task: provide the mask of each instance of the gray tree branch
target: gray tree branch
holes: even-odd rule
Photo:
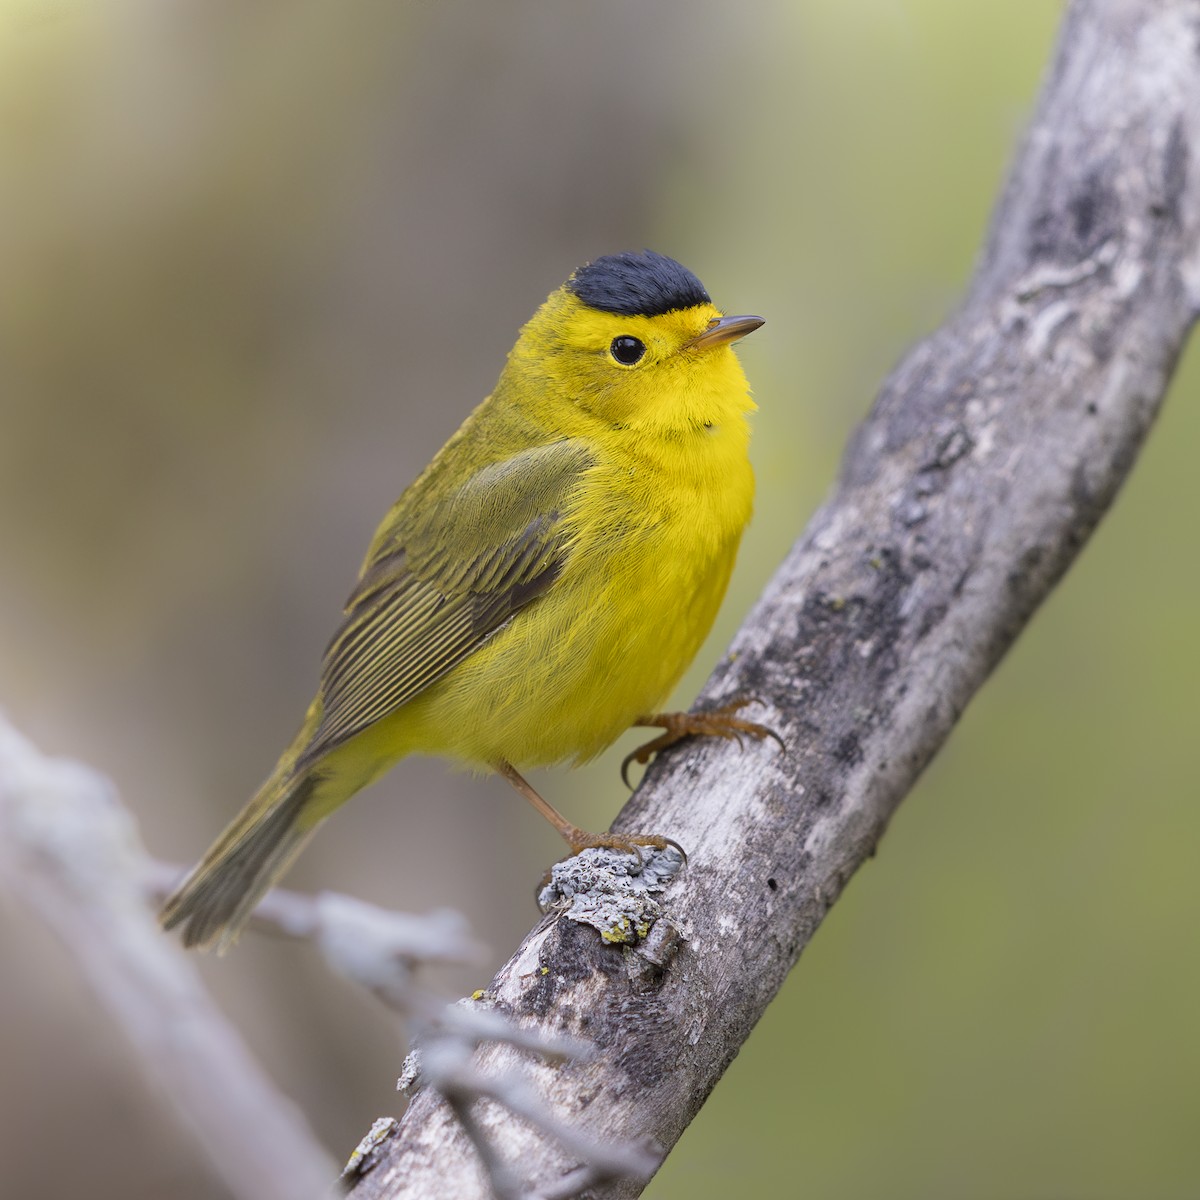
[[[472,1063],[479,1076],[521,1074],[564,1123],[593,1138],[673,1145],[739,1048],[853,871],[873,852],[893,811],[948,735],[968,701],[1074,558],[1113,499],[1150,427],[1200,303],[1200,0],[1076,0],[1069,9],[1037,110],[998,206],[986,248],[962,309],[898,365],[846,453],[840,481],[781,568],[702,694],[701,707],[752,694],[789,747],[693,744],[657,763],[616,822],[619,829],[665,832],[686,847],[691,861],[659,899],[664,912],[647,949],[612,945],[587,927],[552,915],[534,929],[480,1001],[549,1036],[570,1035],[596,1048],[588,1061],[538,1063],[510,1046],[484,1047]],[[355,1199],[486,1196],[487,1186],[471,1141],[446,1102],[429,1088],[419,1090],[398,1129],[374,1149],[374,1166],[352,1192]],[[569,1146],[485,1100],[474,1103],[472,1138],[488,1137],[493,1158],[524,1177],[527,1195],[636,1196],[640,1183],[582,1172]]]
[[[276,1089],[208,995],[193,963],[159,930],[143,895],[144,856],[134,823],[105,777],[79,763],[45,758],[0,717],[0,887],[24,904],[60,938],[96,997],[126,1035],[140,1065],[205,1152],[232,1195],[242,1200],[306,1200],[327,1195],[336,1170],[319,1146],[299,1111]]]

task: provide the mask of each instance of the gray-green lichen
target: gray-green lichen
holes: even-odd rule
[[[538,903],[544,912],[557,911],[567,918],[594,927],[605,941],[616,944],[634,944],[646,937],[662,912],[657,897],[683,865],[683,856],[675,846],[660,849],[639,846],[636,852],[605,848],[590,848],[553,866],[549,882],[539,892]]]

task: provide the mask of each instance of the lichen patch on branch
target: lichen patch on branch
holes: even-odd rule
[[[539,893],[538,903],[543,912],[559,911],[563,917],[595,928],[604,941],[616,944],[634,944],[648,936],[663,911],[657,898],[683,865],[683,857],[675,846],[660,849],[640,848],[636,856],[627,851],[592,847],[553,866],[549,880]]]

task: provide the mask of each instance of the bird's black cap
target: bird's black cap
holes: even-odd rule
[[[647,250],[641,253],[629,252],[601,257],[576,270],[565,286],[585,304],[602,311],[628,316],[654,316],[711,302],[708,293],[694,274],[672,259]]]

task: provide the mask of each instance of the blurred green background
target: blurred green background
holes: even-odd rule
[[[311,0],[6,1],[0,22],[0,705],[45,748],[85,759],[113,775],[156,855],[190,862],[269,769],[311,696],[318,659],[377,519],[495,379],[519,325],[574,266],[605,251],[651,246],[692,266],[727,310],[763,312],[769,323],[742,351],[757,397],[758,508],[718,630],[680,693],[685,703],[833,479],[842,444],[893,362],[957,303],[1053,44],[1059,4],[899,0],[726,3],[704,0],[337,5]],[[749,1193],[836,1197],[1194,1197],[1200,1176],[1200,1038],[1196,1026],[1200,739],[1196,735],[1200,586],[1194,543],[1197,354],[1190,354],[1132,480],[1080,561],[974,704],[647,1195],[663,1200]],[[0,1159],[11,1195],[220,1198],[57,945],[0,896]],[[448,904],[464,911],[500,961],[535,917],[530,890],[560,846],[503,784],[412,760],[336,816],[289,878],[417,911]],[[341,1158],[377,1115],[396,1112],[402,1031],[368,998],[328,976],[312,951],[248,938],[234,955],[202,964],[223,1005]],[[615,770],[625,744],[585,772],[546,774],[547,793],[585,826],[606,825],[624,796]],[[483,984],[491,968],[449,980],[459,990]]]

